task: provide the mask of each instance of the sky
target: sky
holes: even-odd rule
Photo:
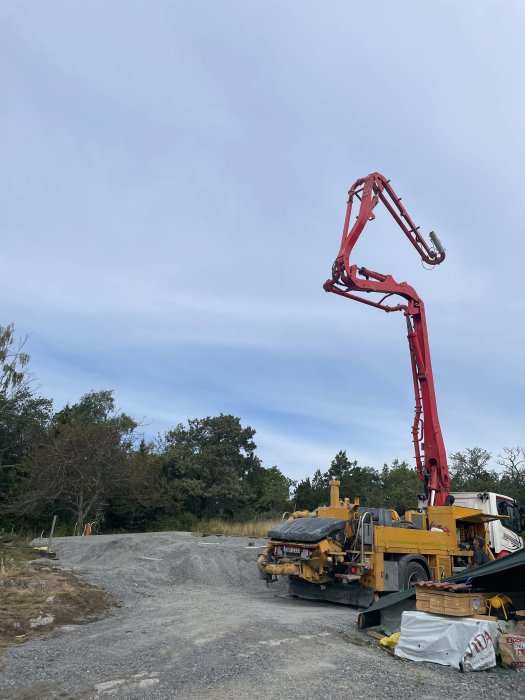
[[[525,6],[521,0],[463,0],[349,2],[193,0],[93,0],[89,2],[0,0],[0,205],[2,277],[0,325],[14,322],[19,335],[29,335],[28,348],[41,395],[53,398],[56,410],[91,390],[114,389],[118,407],[139,420],[148,438],[189,419],[231,413],[255,429],[259,458],[297,480],[311,475],[316,468],[326,469],[339,449],[365,465],[379,467],[396,459],[413,461],[411,430],[414,402],[404,318],[353,303],[322,290],[339,247],[348,189],[356,179],[376,170],[387,176],[423,234],[435,229],[448,253],[444,264],[428,272],[393,221],[380,208],[354,250],[354,262],[410,282],[425,301],[440,418],[448,453],[479,445],[496,455],[505,446],[524,445],[525,410],[523,264],[525,205],[523,186],[525,94],[523,90]]]

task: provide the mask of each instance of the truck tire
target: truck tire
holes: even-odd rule
[[[414,587],[415,582],[430,580],[429,579],[427,572],[422,564],[416,561],[409,561],[405,563],[401,573],[401,584],[400,590],[407,590]]]

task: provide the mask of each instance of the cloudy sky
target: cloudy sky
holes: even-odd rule
[[[30,334],[29,350],[42,394],[53,398],[57,409],[91,389],[114,388],[119,407],[142,421],[149,436],[190,418],[232,412],[257,430],[258,453],[268,467],[275,464],[294,479],[310,475],[316,467],[327,468],[338,449],[371,466],[413,457],[410,430],[414,404],[404,320],[322,292],[340,241],[348,188],[355,179],[377,169],[387,175],[422,232],[436,230],[448,252],[445,263],[432,271],[423,270],[417,255],[383,211],[367,229],[355,250],[355,262],[411,282],[425,300],[441,421],[448,452],[478,445],[496,453],[506,445],[524,444],[525,409],[523,265],[525,207],[523,174],[525,98],[523,93],[525,6],[521,0],[453,0],[345,1],[92,0],[88,2],[0,0],[1,155],[0,218],[2,229],[2,324],[14,321],[19,335]]]

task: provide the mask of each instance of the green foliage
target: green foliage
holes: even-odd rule
[[[146,531],[191,531],[198,529],[198,519],[194,514],[187,512],[179,512],[175,515],[166,514],[155,520],[151,520],[147,521],[145,528]]]
[[[371,467],[361,467],[356,460],[352,461],[347,457],[346,451],[339,451],[335,456],[328,470],[324,473],[318,468],[311,479],[307,478],[298,484],[294,494],[294,500],[298,509],[313,510],[320,505],[328,505],[330,496],[329,491],[329,481],[335,479],[340,480],[340,490],[342,497],[346,497],[351,499],[360,498],[363,505],[374,505],[378,499],[381,488],[380,476],[376,470]]]
[[[0,391],[4,392],[8,394],[23,385],[27,382],[27,368],[30,358],[28,354],[23,351],[27,338],[17,340],[15,333],[15,329],[14,324],[8,324],[6,327],[0,326]]]
[[[244,499],[240,477],[243,470],[243,461],[247,454],[251,454],[255,446],[251,441],[253,431],[242,431],[240,424],[231,416],[221,416],[217,418],[196,419],[188,421],[188,427],[180,424],[166,434],[164,439],[163,460],[163,471],[169,482],[173,503],[176,510],[188,509],[192,512],[200,512],[205,516],[217,511],[222,514],[236,507]]]
[[[395,460],[390,468],[385,464],[381,473],[380,505],[398,510],[401,513],[408,509],[417,507],[417,495],[423,491],[422,483],[418,477],[414,467],[404,462],[399,462]]]
[[[362,467],[355,461],[349,460],[345,451],[338,451],[326,473],[317,468],[312,479],[308,478],[298,482],[293,495],[293,499],[298,510],[306,509],[311,511],[321,505],[326,505],[329,500],[329,489],[328,482],[332,479],[339,479],[341,483],[341,497],[360,498],[363,506],[395,508],[399,511],[417,507],[417,496],[424,490],[413,466],[405,462],[394,461],[391,466],[385,464],[381,472],[371,467]],[[497,463],[503,469],[502,474],[490,468],[491,454],[477,446],[450,455],[451,491],[487,491],[498,492],[514,498],[521,504],[525,504],[525,448],[505,448]]]
[[[113,494],[127,488],[131,480],[131,434],[135,424],[127,415],[115,413],[112,392],[105,391],[99,392],[94,391],[82,397],[78,403],[67,407],[54,415],[46,434],[21,463],[25,479],[18,484],[18,492],[13,507],[22,513],[32,514],[51,509],[65,517],[73,517],[77,530],[81,533],[84,523],[95,519],[104,511],[107,500]]]
[[[296,483],[288,478],[275,466],[270,468],[266,468],[260,463],[254,463],[246,479],[247,485],[250,491],[249,500],[250,506],[254,512],[283,512],[290,509],[290,491]]]
[[[470,448],[454,453],[449,456],[449,469],[451,477],[451,490],[456,491],[477,491],[481,490],[494,491],[498,491],[500,476],[496,471],[487,468],[491,459],[491,454],[487,451],[478,447]]]
[[[116,412],[113,390],[102,390],[100,391],[92,391],[82,396],[77,404],[67,405],[53,416],[53,423],[58,431],[65,426],[113,426],[124,436],[132,433],[137,428],[137,424],[128,414]]]
[[[52,404],[50,400],[35,395],[32,385],[33,378],[28,369],[29,355],[23,351],[26,339],[16,340],[14,324],[4,327],[0,326],[0,503],[10,499],[19,478],[19,465],[23,458],[30,452],[31,446],[37,442],[45,432],[50,420]]]
[[[275,468],[265,470],[255,452],[256,446],[253,440],[256,431],[249,427],[242,427],[240,419],[231,415],[220,414],[220,416],[189,420],[187,426],[180,424],[166,434],[160,447],[163,474],[166,478],[172,509],[176,512],[190,512],[199,517],[223,516],[232,517],[242,512],[251,504],[258,510],[282,507],[287,501],[291,482]]]
[[[162,460],[153,443],[147,443],[142,438],[136,450],[130,451],[128,458],[127,481],[116,490],[109,493],[104,514],[104,527],[111,531],[136,531],[162,529],[158,524],[171,510],[171,500],[168,481],[162,472]]]
[[[312,479],[307,478],[299,482],[296,487],[293,498],[295,509],[313,511],[319,506],[328,504],[329,500],[329,489],[327,476],[322,473],[318,468],[314,473]]]
[[[295,482],[285,476],[277,466],[265,467],[256,453],[255,430],[233,415],[209,416],[179,424],[154,443],[136,442],[137,422],[117,408],[112,390],[92,391],[53,414],[51,400],[36,395],[24,339],[17,340],[13,324],[0,328],[0,526],[10,530],[15,518],[18,529],[47,530],[53,513],[59,514],[58,532],[69,532],[96,518],[99,530],[119,531],[165,529],[192,529],[198,522],[278,519],[285,510],[313,510],[329,503],[329,480],[340,479],[342,497],[359,498],[364,506],[385,506],[401,510],[415,506],[422,486],[412,465],[397,460],[379,470],[350,459],[344,449],[339,451],[324,472],[318,467],[311,477]],[[488,490],[504,493],[525,504],[525,448],[505,448],[497,460],[499,471],[491,467],[491,454],[476,446],[450,455],[452,490]]]
[[[525,448],[519,446],[514,448],[505,447],[502,454],[498,456],[497,464],[503,469],[500,484],[501,493],[513,496],[520,504],[525,505]]]

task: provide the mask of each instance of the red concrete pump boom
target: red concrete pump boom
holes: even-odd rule
[[[439,422],[432,370],[424,306],[423,302],[414,289],[405,282],[399,283],[390,275],[385,275],[350,263],[350,256],[353,248],[367,223],[375,218],[373,211],[378,202],[383,203],[425,263],[432,265],[440,264],[445,259],[445,252],[435,232],[430,232],[431,246],[424,240],[387,179],[375,171],[366,177],[357,180],[350,190],[340,250],[332,268],[332,277],[324,285],[325,290],[389,312],[402,310],[406,318],[415,396],[415,415],[412,430],[418,476],[423,482],[428,505],[446,505],[449,494],[449,478],[445,446]],[[359,200],[360,204],[356,219],[350,228],[350,221],[354,199]],[[395,294],[407,301],[393,305],[384,302]],[[381,293],[381,298],[376,301],[364,298],[361,293]]]

